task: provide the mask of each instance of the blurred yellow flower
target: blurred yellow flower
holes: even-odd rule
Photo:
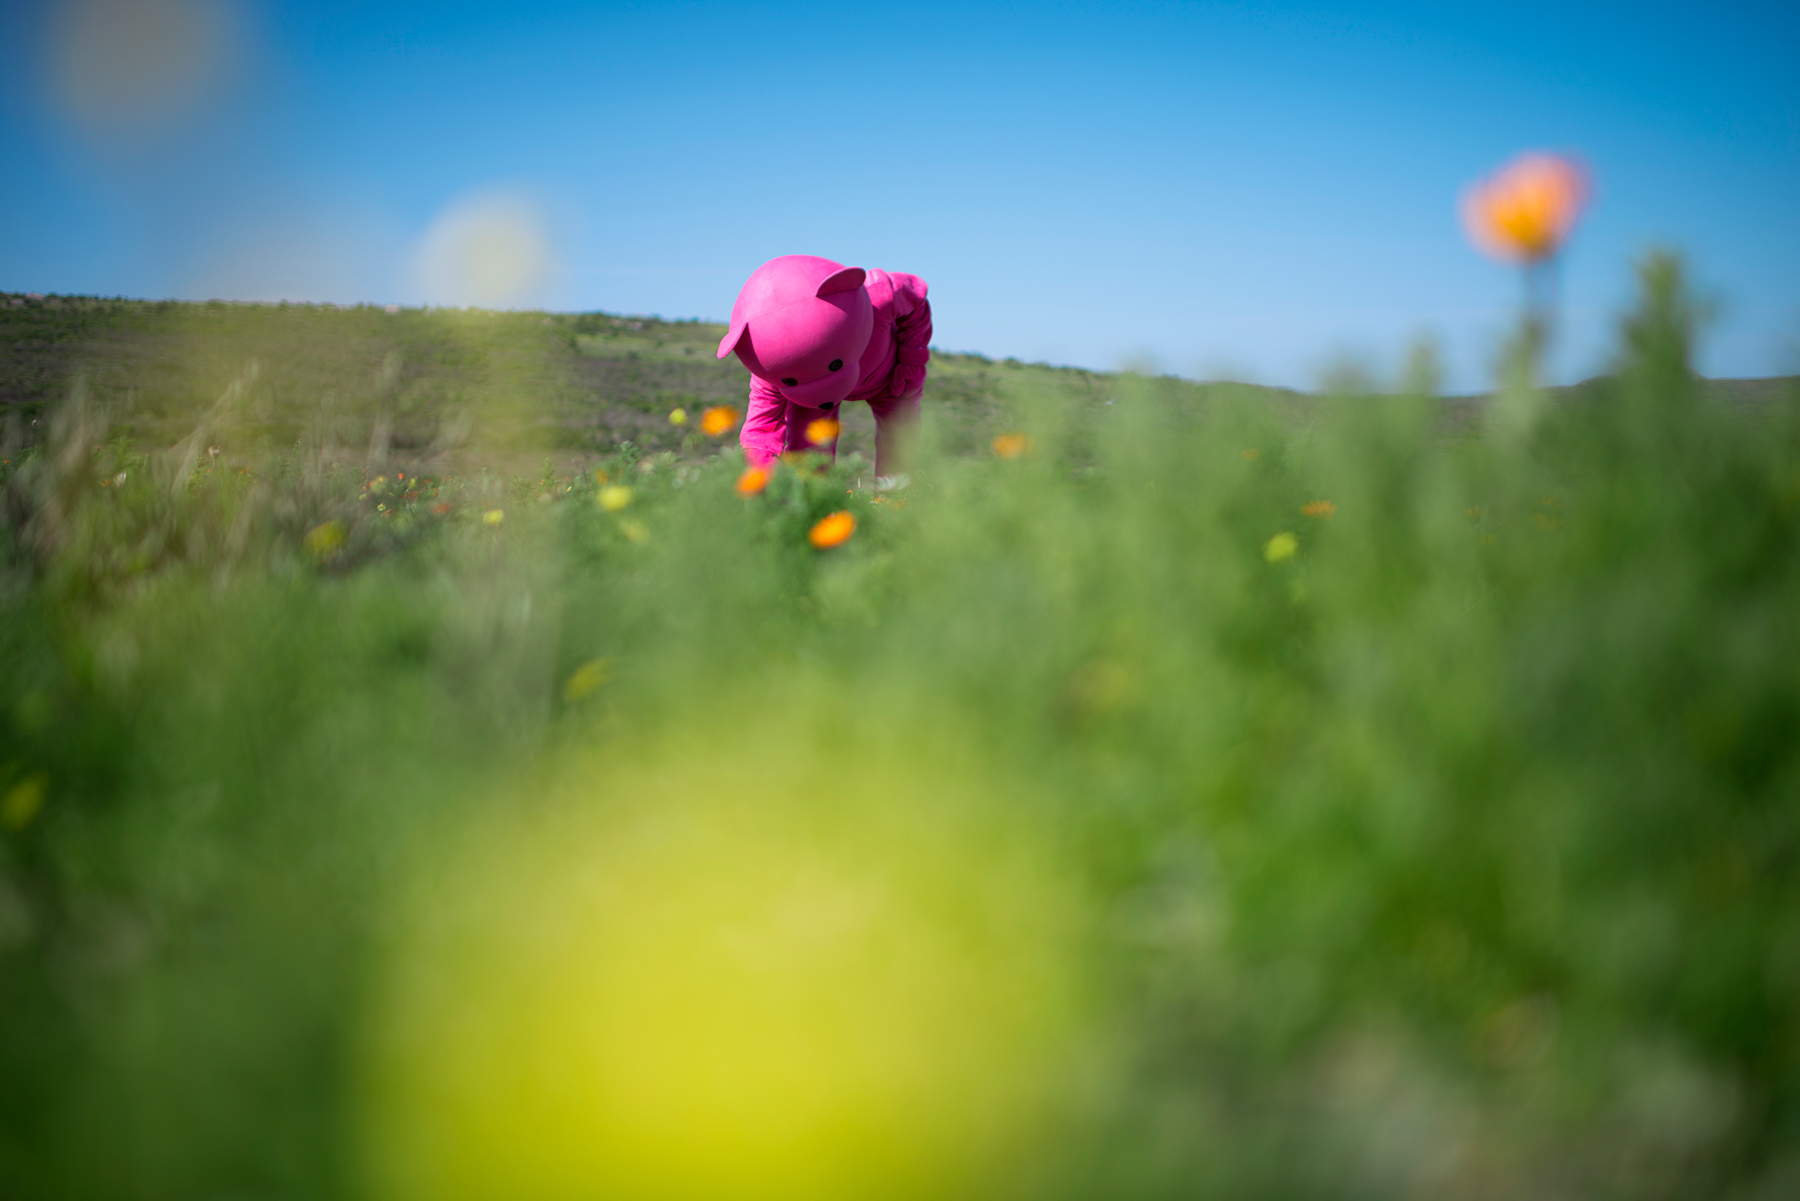
[[[830,442],[838,436],[840,429],[840,423],[835,418],[825,417],[809,422],[805,430],[808,443],[816,445]]]
[[[35,818],[43,806],[47,791],[48,776],[41,772],[29,776],[12,786],[0,800],[0,824],[10,830],[21,830]]]
[[[838,546],[850,538],[856,527],[856,517],[848,511],[837,511],[819,520],[811,529],[808,536],[810,543],[817,548],[824,549]]]
[[[1260,454],[1259,450],[1253,449],[1245,449],[1240,452],[1241,457],[1248,462],[1253,462],[1257,460]]]
[[[1030,439],[1022,433],[1012,432],[996,436],[991,443],[994,453],[1001,458],[1015,458],[1024,455],[1030,448]]]
[[[346,532],[342,523],[334,519],[318,524],[308,531],[304,537],[304,545],[307,552],[317,559],[325,559],[336,553],[346,541]]]
[[[567,678],[563,690],[563,697],[566,703],[573,703],[589,695],[607,682],[611,673],[611,660],[604,658],[595,658],[581,665]]]
[[[1264,559],[1270,563],[1276,563],[1293,557],[1298,549],[1298,539],[1294,533],[1285,531],[1275,535],[1269,539],[1264,548]]]
[[[709,436],[718,436],[735,427],[739,419],[739,411],[734,406],[726,405],[709,407],[702,416],[701,428]]]
[[[766,486],[770,477],[770,472],[767,468],[751,466],[743,470],[736,483],[736,492],[742,496],[750,496],[761,492]]]
[[[1301,508],[1302,515],[1330,520],[1337,510],[1337,505],[1327,500],[1318,500],[1308,503]]]
[[[629,518],[622,518],[618,523],[620,531],[629,541],[638,544],[642,544],[648,541],[650,537],[649,530],[639,521]]]
[[[1526,153],[1514,159],[1488,179],[1471,186],[1462,197],[1462,220],[1472,241],[1487,254],[1510,261],[1534,262],[1555,253],[1579,216],[1587,197],[1587,178],[1581,167],[1564,157],[1542,153]]]
[[[505,515],[503,509],[493,509],[483,513],[482,518],[483,522],[491,526],[498,526],[503,523]]]
[[[683,425],[687,422],[688,417],[684,408],[677,407],[670,412],[668,418],[670,423],[678,426]]]
[[[598,505],[606,512],[617,512],[628,506],[632,499],[632,490],[626,485],[610,485],[599,489],[596,498]]]

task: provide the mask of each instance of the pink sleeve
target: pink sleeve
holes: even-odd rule
[[[896,396],[914,395],[923,389],[930,357],[929,347],[933,331],[930,306],[927,297],[927,283],[918,277],[902,273],[888,273],[894,289],[893,302],[896,320],[895,341],[895,364],[892,380],[892,394]]]
[[[785,448],[786,430],[788,419],[787,406],[773,386],[753,375],[750,383],[748,407],[739,440],[749,463],[761,467],[782,454]]]

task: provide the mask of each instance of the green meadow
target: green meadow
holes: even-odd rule
[[[872,426],[850,405],[839,462],[784,461],[761,492],[741,496],[736,438],[699,429],[703,409],[743,401],[742,367],[713,359],[719,326],[610,316],[0,298],[0,1195],[9,1198],[1396,1198],[1780,1198],[1800,1189],[1800,393],[1793,380],[1709,383],[1689,367],[1704,325],[1674,261],[1648,259],[1609,373],[1576,388],[1440,398],[1425,353],[1396,381],[1311,394],[937,355],[910,487],[871,491]],[[841,546],[810,545],[814,523],[843,510],[857,523]]]

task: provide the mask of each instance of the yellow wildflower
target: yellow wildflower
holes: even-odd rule
[[[1030,439],[1022,433],[1012,432],[996,436],[991,443],[994,453],[1001,458],[1015,458],[1024,455],[1030,448]]]
[[[505,515],[503,509],[492,509],[483,513],[482,518],[483,522],[488,525],[497,527],[503,523]]]
[[[1274,563],[1286,560],[1294,556],[1298,548],[1298,539],[1294,533],[1285,531],[1272,536],[1264,546],[1264,557],[1267,562]]]
[[[600,489],[597,495],[597,503],[606,512],[617,512],[628,506],[632,499],[632,489],[623,485],[610,485]]]
[[[687,423],[688,416],[684,408],[677,407],[669,413],[668,418],[671,424],[679,426]]]
[[[589,695],[607,682],[611,673],[611,660],[604,658],[595,658],[581,665],[567,678],[563,690],[563,697],[566,703],[573,703]]]
[[[639,521],[629,518],[622,518],[618,523],[620,531],[632,543],[642,544],[648,541],[650,536],[649,530]]]
[[[0,824],[10,830],[21,830],[33,820],[42,808],[47,794],[48,776],[40,772],[27,777],[11,787],[0,800]]]
[[[315,526],[306,533],[303,540],[306,551],[317,559],[325,559],[335,554],[343,545],[346,540],[346,532],[342,523],[336,520],[329,520]]]

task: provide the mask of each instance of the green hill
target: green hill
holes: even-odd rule
[[[586,465],[628,441],[647,451],[694,452],[706,444],[668,420],[671,410],[744,403],[748,374],[737,360],[713,357],[723,324],[630,316],[289,304],[200,303],[0,294],[0,412],[19,440],[80,375],[100,401],[114,405],[126,430],[149,441],[172,442],[190,433],[195,416],[241,381],[240,396],[222,418],[223,453],[236,457],[283,445],[316,428],[329,433],[347,459],[376,451],[399,462],[452,472],[488,465],[535,471],[547,454],[562,468]],[[1118,374],[936,351],[927,395],[942,443],[952,452],[977,451],[1006,426],[1005,403],[1010,396],[1056,394],[1099,407],[1116,398]],[[1155,387],[1174,404],[1193,403],[1220,389],[1262,400],[1298,421],[1315,415],[1320,396],[1250,384],[1205,384],[1163,376]],[[1799,378],[1713,381],[1714,395],[1754,412],[1793,387]],[[1446,397],[1440,428],[1453,434],[1478,428],[1485,396]],[[842,452],[873,457],[873,423],[865,405],[846,410]],[[1549,391],[1578,401],[1594,384]]]
[[[669,423],[670,410],[744,403],[749,375],[734,358],[714,358],[723,325],[618,316],[288,305],[199,304],[0,295],[0,403],[9,422],[28,430],[81,374],[99,400],[116,405],[133,434],[169,442],[188,433],[195,411],[212,403],[238,379],[248,385],[230,418],[236,452],[289,442],[320,421],[346,451],[363,449],[384,430],[392,454],[456,470],[473,458],[538,462],[544,454],[581,462],[614,451],[623,440],[650,451],[692,449],[691,432]],[[1018,385],[1072,392],[1103,404],[1111,386],[1106,374],[940,352],[934,359],[929,396],[951,447],[980,446],[998,430],[1000,399]],[[872,453],[872,421],[865,407],[849,406],[843,451]]]

